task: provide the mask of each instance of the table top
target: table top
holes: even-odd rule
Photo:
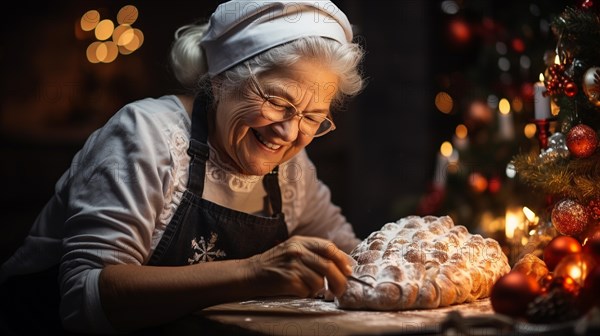
[[[450,319],[458,317],[463,318],[473,317],[485,319],[494,315],[489,299],[480,300],[470,303],[435,309],[398,311],[362,311],[344,310],[337,308],[336,303],[315,299],[281,298],[268,298],[217,305],[200,311],[196,314],[224,325],[234,326],[251,334],[286,335],[347,335],[418,334],[434,334],[441,333]]]

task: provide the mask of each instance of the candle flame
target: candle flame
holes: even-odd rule
[[[534,222],[536,215],[532,210],[525,206],[523,208],[523,212],[528,221],[533,222]]]
[[[540,82],[544,82],[545,78],[542,72],[541,74],[540,72],[539,76],[539,80]]]
[[[515,232],[515,231],[519,226],[519,214],[516,212],[512,210],[507,210],[505,217],[505,234],[508,239],[513,239]]]
[[[441,154],[446,157],[450,157],[451,156],[453,151],[453,147],[451,143],[447,141],[446,141],[441,144],[440,149]]]
[[[509,113],[510,111],[510,103],[507,98],[502,98],[499,103],[499,109],[500,113],[505,115]]]

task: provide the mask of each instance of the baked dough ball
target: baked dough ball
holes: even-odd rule
[[[532,253],[526,254],[513,265],[513,271],[517,271],[525,274],[532,277],[537,281],[539,281],[546,276],[549,272],[545,262]]]
[[[353,268],[353,275],[371,284],[372,288],[350,280],[344,294],[335,300],[337,307],[345,309],[390,310],[424,309],[440,307],[469,302],[489,296],[492,286],[498,278],[510,271],[508,260],[497,241],[477,235],[470,234],[464,226],[455,226],[451,218],[447,216],[438,217],[432,216],[410,216],[400,219],[396,222],[383,225],[379,231],[374,231],[349,254],[358,262]]]

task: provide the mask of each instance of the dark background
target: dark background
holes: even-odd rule
[[[0,253],[0,262],[19,245],[37,214],[53,193],[54,184],[69,165],[71,159],[90,133],[101,125],[124,104],[132,100],[176,92],[180,89],[167,70],[167,54],[174,32],[180,26],[208,16],[220,1],[72,1],[48,2],[36,5],[20,1],[4,11],[0,43],[1,90],[0,129],[0,175],[2,179]],[[434,95],[444,85],[440,73],[458,72],[481,62],[483,45],[490,42],[475,35],[468,44],[459,45],[448,38],[448,23],[455,18],[441,11],[442,1],[404,0],[396,1],[337,0],[337,4],[358,28],[358,38],[367,51],[364,67],[368,85],[362,94],[348,103],[345,110],[336,115],[337,131],[315,141],[307,148],[318,169],[319,177],[331,187],[334,202],[341,207],[361,238],[389,221],[414,213],[418,202],[426,192],[432,178],[435,156],[441,142],[450,137],[461,114],[442,115],[434,106]],[[106,18],[114,20],[119,9],[129,3],[139,8],[139,19],[132,25],[144,31],[145,39],[141,49],[110,64],[89,64],[85,57],[85,51],[92,38],[77,39],[74,28],[85,11],[96,9]],[[469,1],[455,1],[465,8],[459,15],[470,22],[480,22],[489,16],[500,22],[508,22],[527,13],[531,2],[541,7],[541,17],[553,15],[570,1]],[[541,61],[541,55],[533,54],[530,59]],[[547,45],[551,49],[554,42],[549,37]]]

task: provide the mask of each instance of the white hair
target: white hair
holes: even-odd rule
[[[364,55],[362,47],[357,43],[341,44],[334,40],[315,36],[301,38],[270,49],[247,60],[257,74],[274,69],[289,67],[301,59],[314,59],[337,75],[339,80],[337,93],[333,103],[340,103],[344,97],[354,96],[362,90],[364,83],[359,67]],[[204,52],[200,49],[200,41],[208,28],[208,23],[198,25],[187,25],[178,29],[175,34],[175,40],[171,48],[170,57],[171,67],[176,78],[184,88],[196,92],[204,87],[203,83],[207,78],[207,64]],[[230,90],[240,89],[244,86],[250,74],[247,68],[241,63],[214,77],[213,80],[218,83],[221,89]]]

